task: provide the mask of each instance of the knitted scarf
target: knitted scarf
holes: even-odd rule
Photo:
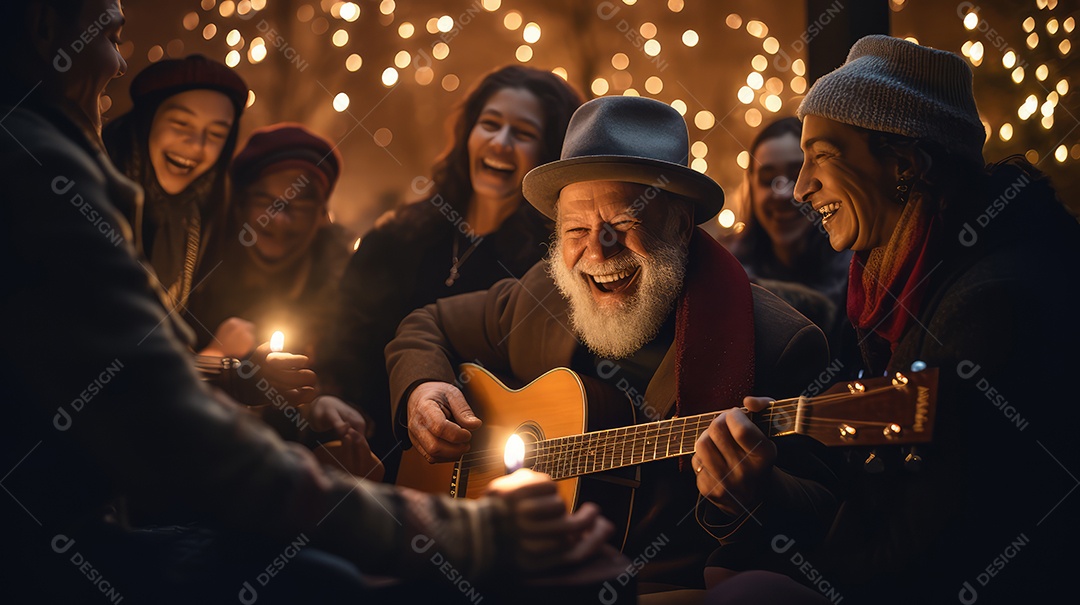
[[[754,335],[753,298],[748,278],[740,263],[713,238],[696,228],[690,242],[689,263],[684,293],[678,302],[675,340],[676,416],[688,416],[742,405],[742,397],[750,395],[754,382]]]
[[[847,306],[847,313],[853,325],[862,332],[874,332],[890,343],[890,350],[894,351],[911,320],[918,315],[927,285],[928,274],[935,267],[932,242],[936,231],[937,221],[935,216],[925,211],[923,204],[913,199],[905,208],[887,245],[867,251],[857,251],[850,264]]]

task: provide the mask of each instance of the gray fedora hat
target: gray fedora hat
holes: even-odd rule
[[[578,182],[603,180],[630,182],[654,187],[687,198],[694,205],[694,221],[699,224],[715,216],[723,207],[724,193],[720,185],[707,176],[688,167],[689,139],[686,123],[677,110],[665,103],[644,97],[608,96],[592,100],[579,107],[570,120],[559,160],[534,168],[523,179],[523,195],[534,207],[549,218],[555,218],[555,207],[560,191],[567,185]]]

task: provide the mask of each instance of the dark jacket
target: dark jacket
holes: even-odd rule
[[[220,401],[201,383],[149,276],[137,260],[131,231],[119,208],[138,209],[141,190],[113,169],[94,134],[88,135],[61,111],[30,97],[18,108],[2,107],[6,135],[0,144],[5,180],[2,249],[0,315],[6,342],[1,367],[8,434],[0,445],[5,494],[0,499],[0,523],[9,553],[0,593],[35,591],[35,602],[70,602],[71,590],[97,592],[95,587],[55,545],[57,535],[76,540],[78,552],[93,552],[95,539],[106,526],[126,535],[121,516],[105,505],[126,494],[182,503],[208,525],[286,543],[303,533],[320,548],[335,552],[371,572],[419,574],[444,581],[438,568],[408,544],[419,532],[437,538],[440,552],[467,576],[500,566],[508,518],[501,502],[456,503],[403,494],[383,485],[358,485],[321,470],[310,454],[280,441],[265,426],[227,401]]]

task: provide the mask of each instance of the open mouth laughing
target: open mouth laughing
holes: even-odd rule
[[[186,176],[191,174],[200,162],[169,152],[164,152],[167,167],[173,173],[180,176]]]
[[[586,273],[582,273],[583,277],[590,282],[595,290],[605,293],[613,293],[623,291],[632,284],[640,273],[641,266],[630,267],[613,272],[598,274],[594,275]]]
[[[834,202],[823,205],[815,210],[821,215],[823,223],[833,216],[840,208],[842,205],[838,202]]]

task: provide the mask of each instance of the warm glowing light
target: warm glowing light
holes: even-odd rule
[[[782,80],[776,77],[772,77],[766,81],[765,86],[766,91],[770,93],[775,95],[779,95],[783,90],[784,86]]]
[[[681,11],[684,7],[684,0],[668,0],[668,8],[673,12],[677,13]]]
[[[1060,163],[1064,163],[1068,156],[1068,150],[1064,144],[1057,146],[1054,155],[1056,160]]]
[[[216,0],[201,0],[200,5],[202,9],[206,11],[210,11],[216,4]]]
[[[566,69],[562,67],[555,67],[551,72],[558,76],[564,80],[568,80],[568,74]]]
[[[661,46],[659,42],[655,39],[647,40],[643,46],[643,50],[647,55],[655,57],[661,52]]]
[[[267,52],[266,47],[261,38],[256,38],[252,43],[248,51],[249,60],[253,63],[258,63],[265,59]]]
[[[1065,95],[1069,90],[1069,82],[1065,79],[1060,79],[1056,86],[1056,91],[1061,95]]]
[[[298,21],[305,23],[309,21],[313,18],[315,13],[314,8],[310,5],[305,4],[298,8],[296,13]]]
[[[1045,64],[1041,64],[1036,68],[1035,72],[1036,78],[1040,81],[1044,81],[1048,77],[1049,73],[1048,68]]]
[[[914,44],[919,44],[919,42],[917,38],[913,36],[909,36],[904,39]]]
[[[160,45],[153,45],[149,50],[147,54],[148,59],[152,62],[156,62],[163,58],[164,54],[164,51]]]
[[[970,12],[964,17],[963,21],[964,27],[969,30],[973,30],[978,26],[979,20],[977,13]]]
[[[1024,32],[1032,32],[1035,27],[1035,22],[1034,18],[1029,16],[1023,21],[1022,25]]]
[[[525,45],[520,45],[515,52],[515,58],[520,62],[525,63],[532,59],[533,55],[533,50],[531,46]]]
[[[792,70],[796,75],[801,76],[805,76],[805,62],[801,59],[797,59],[792,62]]]
[[[961,49],[961,53],[966,57],[970,57],[971,52],[971,48],[975,42],[968,40],[962,45]]]
[[[692,156],[697,157],[702,157],[706,156],[708,152],[708,148],[706,144],[702,141],[695,141],[691,146],[691,152]]]
[[[975,42],[972,46],[970,51],[972,60],[978,62],[982,60],[984,52],[984,48],[982,42]]]
[[[1027,37],[1026,41],[1026,45],[1031,49],[1036,48],[1039,42],[1039,38],[1038,34],[1033,32]]]
[[[737,95],[739,100],[744,104],[750,104],[754,99],[755,95],[754,90],[747,86],[742,86],[739,90]]]
[[[659,94],[663,89],[663,83],[662,79],[656,76],[652,76],[645,80],[645,89],[651,94]]]
[[[739,167],[745,170],[749,167],[750,156],[749,152],[744,150],[739,153],[736,158],[736,161]]]
[[[753,89],[757,90],[761,89],[764,83],[763,76],[759,73],[755,71],[750,73],[747,77],[746,81],[748,86]]]
[[[756,20],[752,20],[746,23],[746,31],[751,35],[760,38],[764,38],[768,33],[768,28],[763,22]]]
[[[264,9],[266,5],[266,0],[251,0],[251,6],[253,10],[259,11]]]
[[[762,55],[758,54],[752,59],[751,64],[754,70],[759,71],[764,71],[768,66],[768,59]]]
[[[525,453],[525,444],[521,437],[513,433],[507,441],[504,451],[504,463],[507,475],[523,467]]]
[[[490,12],[493,12],[497,10],[501,7],[501,0],[483,0],[482,5],[484,9]]]
[[[805,93],[807,87],[807,83],[805,78],[801,76],[797,76],[791,79],[790,86],[791,90],[796,94],[801,94]]]
[[[504,18],[504,26],[509,30],[516,30],[522,25],[523,19],[521,13],[517,11],[509,11]]]
[[[1010,50],[1003,55],[1002,60],[1002,65],[1007,69],[1012,69],[1016,62],[1016,55],[1014,51]]]
[[[437,23],[437,28],[439,32],[445,33],[450,31],[454,29],[454,22],[453,18],[448,15],[444,15],[439,17]]]
[[[234,14],[235,10],[235,3],[231,0],[224,0],[219,6],[219,12],[221,16],[226,18],[230,17]]]
[[[1048,33],[1052,35],[1057,33],[1059,27],[1059,23],[1057,19],[1051,19],[1047,22],[1046,27]]]
[[[531,22],[524,27],[522,33],[523,39],[530,44],[536,43],[541,38],[541,29],[538,24]]]
[[[353,246],[353,250],[356,251],[360,246],[362,241],[362,237],[358,237],[354,242]]]
[[[442,88],[448,92],[452,92],[456,90],[460,85],[460,80],[455,74],[449,74],[444,76],[441,82]]]
[[[242,37],[239,31],[234,29],[227,34],[226,39],[226,43],[231,47],[236,46],[242,42]]]
[[[739,29],[742,24],[742,18],[737,14],[732,13],[728,15],[725,22],[728,27],[732,29]]]
[[[775,95],[769,95],[765,98],[764,105],[770,112],[775,113],[781,109],[782,105],[782,101],[779,96]]]
[[[688,108],[685,102],[679,99],[675,99],[677,100],[672,101],[671,106],[677,110],[681,115],[685,116]]]
[[[613,67],[618,70],[623,70],[627,68],[629,64],[629,59],[627,55],[621,52],[613,55],[611,61]]]
[[[398,34],[402,39],[407,39],[413,36],[415,32],[415,26],[409,22],[403,22],[398,29]]]
[[[1044,116],[1041,120],[1041,124],[1043,128],[1047,130],[1051,129],[1054,123],[1054,115]]]
[[[1022,82],[1025,76],[1025,72],[1023,66],[1017,66],[1013,71],[1011,75],[1013,81],[1018,84]]]
[[[770,36],[763,41],[763,48],[767,53],[772,54],[776,54],[780,48],[779,41],[775,38]]]
[[[719,225],[724,228],[727,229],[731,228],[735,222],[735,215],[733,211],[729,209],[724,209],[719,214],[717,218]]]
[[[352,53],[346,60],[345,64],[348,71],[353,72],[358,71],[361,67],[363,62],[362,57],[358,54]]]
[[[702,130],[711,129],[715,124],[715,118],[713,114],[706,110],[704,110],[697,113],[694,118],[694,122],[696,127]]]
[[[341,18],[347,22],[354,22],[359,18],[361,10],[359,6],[353,2],[346,2],[340,7],[339,12]],[[381,11],[384,5],[389,4],[391,9],[390,12],[393,11],[394,4],[393,0],[385,0],[380,7]]]
[[[399,78],[399,73],[394,67],[386,67],[381,75],[381,80],[384,86],[391,87],[397,83]]]
[[[217,32],[217,28],[215,24],[211,23],[207,24],[203,30],[202,34],[205,40],[210,40],[215,36]]]
[[[640,26],[639,30],[642,36],[648,39],[654,38],[657,33],[657,29],[654,23],[649,22],[645,22]]]
[[[1013,128],[1010,123],[1006,122],[1000,127],[999,132],[999,138],[1003,141],[1008,141],[1012,138],[1013,134]]]
[[[344,92],[340,92],[334,97],[333,102],[333,107],[336,111],[340,112],[344,112],[349,105],[350,100],[348,95]]]
[[[194,12],[188,12],[184,17],[182,21],[183,26],[187,31],[192,31],[198,26],[199,22],[199,17],[198,13]]]
[[[450,48],[446,43],[442,42],[437,42],[432,48],[432,56],[437,60],[443,60],[448,56],[450,52]]]
[[[373,135],[373,140],[377,146],[385,148],[391,143],[393,136],[391,131],[387,128],[383,127],[378,129]]]
[[[394,0],[382,0],[379,6],[380,13],[385,15],[389,15],[393,13],[396,8],[396,4]],[[344,15],[344,10],[342,12]]]
[[[342,47],[346,45],[349,39],[349,35],[347,31],[343,29],[339,29],[333,34],[332,39],[333,44],[338,47]]]
[[[685,31],[682,36],[682,42],[688,47],[693,47],[697,45],[699,41],[699,36],[696,31],[690,29]]]
[[[427,66],[418,67],[414,76],[417,83],[423,86],[428,86],[434,79],[434,70]]]
[[[1053,115],[1054,111],[1054,105],[1048,101],[1041,104],[1040,111],[1043,116],[1049,116]]]
[[[760,111],[755,108],[749,108],[744,116],[744,119],[750,127],[755,128],[761,124],[762,120],[762,115]]]
[[[622,96],[633,97],[640,97],[640,93],[636,89],[632,88],[627,88],[622,94]]]
[[[272,352],[282,352],[284,349],[284,335],[282,331],[275,331],[272,335],[270,341],[270,348]]]
[[[225,64],[229,67],[235,67],[239,64],[240,60],[240,54],[237,50],[233,50],[226,54],[225,60]]]
[[[429,33],[433,34],[438,33],[438,18],[432,17],[426,23],[426,29]]]
[[[1065,39],[1060,42],[1058,47],[1059,51],[1062,55],[1066,55],[1070,52],[1071,48],[1071,43],[1069,39]]]
[[[412,58],[409,52],[405,50],[402,50],[395,54],[394,62],[395,66],[401,69],[408,67],[412,60]]]
[[[1063,28],[1066,33],[1071,33],[1075,26],[1075,21],[1073,17],[1068,17],[1063,23]]]
[[[708,165],[706,160],[702,158],[695,158],[691,163],[690,168],[700,173],[705,173],[707,169]]]
[[[591,84],[590,88],[594,95],[601,96],[606,94],[609,90],[609,85],[608,81],[604,78],[596,78]]]

